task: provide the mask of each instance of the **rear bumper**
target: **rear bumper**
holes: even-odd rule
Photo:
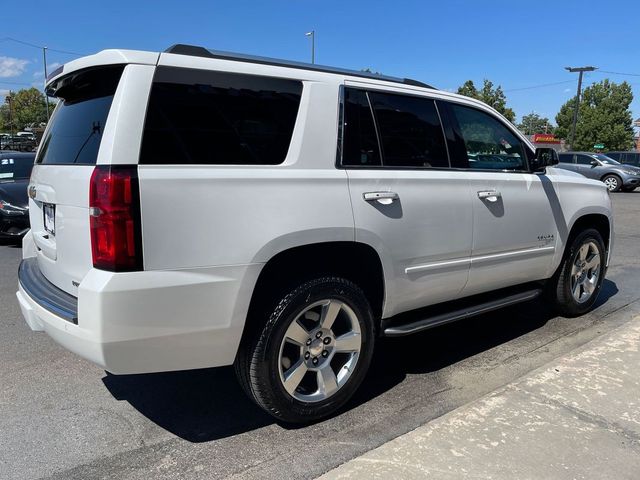
[[[190,369],[229,365],[233,363],[243,330],[251,291],[261,268],[260,264],[206,268],[186,271],[154,271],[123,273],[113,273],[91,269],[79,286],[77,304],[77,324],[71,321],[55,306],[59,299],[52,298],[56,288],[39,272],[32,272],[35,259],[24,259],[20,269],[22,273],[17,294],[23,316],[33,331],[44,331],[65,348],[116,374],[127,374]],[[24,279],[28,271],[42,283],[36,287]]]

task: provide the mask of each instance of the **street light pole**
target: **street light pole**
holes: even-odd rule
[[[13,140],[14,131],[12,114],[13,100],[13,95],[11,89],[6,97],[6,100],[9,105],[9,119],[11,136],[12,142]]]
[[[311,31],[306,33],[305,36],[311,37],[311,63],[314,64],[315,62],[315,29]]]
[[[46,117],[48,123],[49,117],[49,105],[48,96],[46,92],[47,71],[47,67],[46,52],[47,48],[45,45],[43,48],[42,46],[43,54],[44,76],[44,91],[46,107]]]
[[[582,81],[584,72],[588,72],[593,71],[597,69],[597,67],[589,66],[584,67],[565,67],[565,71],[566,70],[572,73],[579,72],[578,86],[577,91],[572,127],[570,146],[571,150],[573,150],[574,146],[575,137],[580,101]]]

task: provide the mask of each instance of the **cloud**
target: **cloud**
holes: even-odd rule
[[[4,78],[15,77],[21,75],[24,71],[26,67],[29,62],[28,60],[19,59],[11,57],[0,56],[0,78]]]
[[[563,90],[565,91],[563,92],[568,93],[572,91],[572,89],[568,88],[567,88]]]

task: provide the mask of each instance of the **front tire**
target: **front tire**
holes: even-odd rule
[[[323,277],[303,283],[279,299],[265,324],[243,342],[235,363],[237,377],[245,390],[260,407],[279,420],[290,423],[309,423],[332,414],[345,404],[360,385],[368,369],[373,352],[375,332],[372,310],[362,290],[351,281],[336,277]]]
[[[561,315],[568,317],[580,316],[591,310],[596,301],[604,279],[606,260],[606,250],[604,242],[599,232],[594,229],[586,229],[578,234],[573,240],[563,258],[562,263],[548,286],[548,293],[551,300]]]
[[[621,190],[622,184],[622,180],[616,175],[610,174],[612,175],[606,175],[602,180],[610,192],[617,192]]]

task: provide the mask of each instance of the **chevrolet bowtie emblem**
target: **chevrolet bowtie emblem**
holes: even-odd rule
[[[28,194],[31,199],[35,199],[36,195],[36,188],[34,185],[30,185],[28,190]]]

